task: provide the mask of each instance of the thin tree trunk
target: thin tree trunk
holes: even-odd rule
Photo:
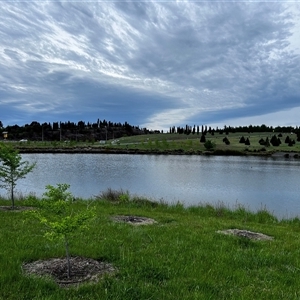
[[[13,182],[11,185],[11,194],[12,208],[13,210],[15,208],[14,201],[14,195]]]
[[[69,248],[67,238],[65,235],[65,247],[66,251],[67,265],[67,277],[70,278],[71,276],[71,268],[70,263]]]

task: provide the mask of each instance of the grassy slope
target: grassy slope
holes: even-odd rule
[[[164,150],[183,149],[186,151],[195,150],[205,151],[204,145],[199,142],[201,136],[196,134],[195,135],[173,134],[153,134],[155,135],[136,136],[119,139],[120,145],[115,147],[123,148],[126,144],[129,149],[160,149]],[[206,136],[206,140],[212,140],[216,145],[216,149],[227,150],[245,151],[246,148],[249,151],[257,151],[263,148],[265,148],[258,143],[261,138],[265,139],[268,137],[270,140],[274,133],[238,133],[220,134],[210,135],[209,132]],[[284,142],[287,135],[296,141],[297,136],[286,133],[281,139],[282,143],[280,146],[276,147],[271,146],[266,148],[267,151],[293,151],[300,152],[300,143],[298,142],[292,147],[290,147],[286,144]],[[248,146],[239,142],[241,136],[248,137],[252,145]],[[230,145],[226,145],[222,140],[226,137],[230,140]]]
[[[97,142],[91,143],[82,143],[72,142],[68,143],[62,142],[39,142],[17,143],[16,144],[20,149],[29,148],[71,148],[80,147],[120,149],[127,149],[151,151],[163,151],[182,150],[188,153],[197,153],[205,151],[203,143],[200,143],[200,135],[194,134],[187,135],[181,134],[151,134],[149,135],[144,135],[120,138],[117,143],[113,143],[110,141],[105,145],[101,145]],[[262,138],[266,139],[267,136],[270,140],[273,134],[274,133],[239,133],[219,134],[217,133],[213,136],[207,133],[206,139],[212,140],[216,145],[216,150],[229,150],[254,153],[261,150],[263,147],[257,142]],[[300,152],[300,144],[298,141],[293,147],[289,147],[284,141],[287,135],[296,140],[296,135],[285,133],[281,139],[282,143],[280,146],[276,147],[271,146],[266,148],[266,151],[289,151]],[[240,136],[249,137],[251,145],[249,146],[239,143]],[[230,141],[230,145],[225,145],[222,139],[226,136]]]
[[[96,201],[97,217],[92,223],[90,230],[78,235],[71,244],[71,255],[76,256],[83,256],[109,261],[119,268],[118,276],[105,279],[93,286],[83,286],[77,289],[62,290],[49,280],[23,276],[21,268],[22,262],[64,256],[64,247],[43,239],[43,227],[34,221],[26,219],[22,212],[0,212],[1,225],[0,238],[0,299],[140,299],[294,299],[300,299],[300,261],[299,220],[279,221],[264,211],[254,214],[241,209],[233,211],[220,207],[195,207],[186,209],[179,205],[175,206],[160,205],[155,207],[141,202],[133,203],[114,204],[104,201]],[[260,232],[273,236],[273,241],[256,242],[216,233],[216,230],[236,228]],[[127,214],[150,217],[158,221],[156,225],[135,227],[128,224],[111,222],[110,215]],[[77,201],[75,209],[81,209],[85,207],[84,201]],[[0,205],[10,205],[7,201],[0,201]]]

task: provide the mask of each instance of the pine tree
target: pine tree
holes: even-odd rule
[[[242,136],[239,141],[239,143],[245,143],[245,139],[244,136]]]

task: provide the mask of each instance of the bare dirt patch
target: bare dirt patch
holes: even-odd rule
[[[15,206],[13,209],[12,206],[0,206],[0,211],[6,211],[21,212],[27,210],[32,210],[37,208],[26,206]]]
[[[260,233],[246,230],[234,229],[229,229],[227,230],[217,231],[217,233],[220,233],[228,235],[234,235],[240,237],[248,238],[248,239],[261,241],[266,240],[273,240],[273,237]]]
[[[143,217],[137,216],[133,216],[119,215],[117,216],[113,216],[112,219],[113,220],[116,222],[123,222],[128,223],[132,225],[150,225],[156,223],[157,223],[154,219]]]
[[[25,274],[30,275],[34,275],[51,278],[61,287],[66,288],[70,287],[77,286],[83,283],[96,283],[105,275],[111,275],[116,274],[117,270],[112,264],[95,260],[90,258],[78,257],[70,257],[71,271],[71,276],[72,277],[68,278],[67,273],[67,263],[66,258],[53,258],[46,260],[40,260],[28,263],[24,263],[22,267]]]

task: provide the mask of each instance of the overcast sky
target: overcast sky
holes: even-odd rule
[[[296,1],[150,1],[14,1],[0,0],[0,119],[5,126],[17,124],[22,126],[33,121],[43,122],[74,121],[96,122],[98,118],[116,122],[125,122],[142,127],[167,130],[171,126],[198,125],[221,126],[258,125],[265,124],[271,126],[300,126],[300,0]]]

